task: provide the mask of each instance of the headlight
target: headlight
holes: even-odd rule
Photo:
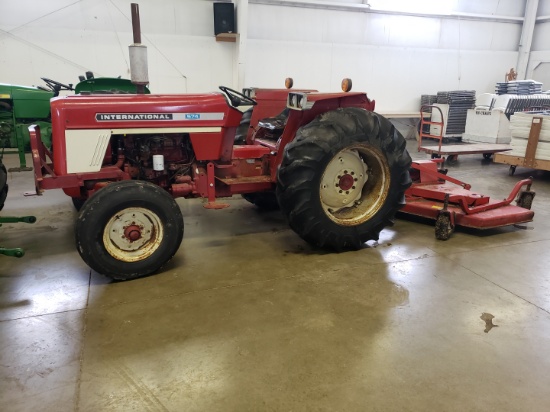
[[[251,99],[255,99],[256,95],[255,94],[255,88],[243,88],[242,93],[247,97]]]
[[[306,110],[311,109],[314,103],[307,100],[307,93],[298,93],[290,92],[287,98],[287,107],[296,110]]]

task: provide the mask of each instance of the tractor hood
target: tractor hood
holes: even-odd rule
[[[184,127],[188,126],[237,127],[243,114],[228,104],[225,96],[221,93],[208,93],[206,94],[154,95],[107,94],[103,95],[85,95],[63,96],[52,99],[51,107],[52,113],[56,113],[54,121],[54,128],[79,129],[99,129],[108,128],[112,129]]]
[[[50,100],[53,96],[53,92],[43,90],[33,87],[6,84],[0,83],[0,99],[5,100],[10,100],[10,103],[14,108],[15,117],[20,118],[46,118],[49,116],[50,106],[49,108]]]

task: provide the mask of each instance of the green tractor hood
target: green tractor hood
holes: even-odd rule
[[[122,93],[137,94],[137,85],[132,84],[131,80],[127,79],[115,78],[101,77],[99,78],[93,78],[84,80],[78,83],[75,87],[75,94],[82,94],[86,93],[90,94],[101,94]],[[150,94],[149,88],[145,87],[145,94]]]
[[[12,105],[15,117],[21,119],[27,118],[30,119],[43,119],[49,117],[50,109],[50,100],[54,94],[53,92],[47,91],[34,87],[4,84],[0,82],[0,100]],[[16,105],[12,103],[16,101]]]

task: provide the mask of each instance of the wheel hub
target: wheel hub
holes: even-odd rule
[[[343,190],[343,191],[347,191],[351,189],[354,185],[354,179],[352,175],[350,174],[346,174],[342,176],[341,176],[339,180],[339,188]]]
[[[132,242],[136,241],[141,238],[141,227],[138,226],[134,224],[131,225],[125,228],[124,233],[125,237]]]
[[[322,179],[320,191],[321,193],[321,200],[325,209],[332,211],[337,211],[343,208],[352,206],[360,199],[363,188],[368,179],[367,167],[356,150],[343,150],[329,162],[326,168]]]
[[[120,211],[113,216],[105,226],[103,237],[103,243],[108,253],[119,261],[133,262],[145,259],[154,253],[158,248],[161,243],[164,236],[163,225],[158,215],[151,210],[137,207],[138,208],[127,208]]]
[[[377,149],[367,144],[358,143],[340,151],[330,160],[326,166],[320,182],[320,199],[322,208],[328,217],[339,225],[348,226],[354,226],[362,223],[369,219],[384,205],[389,186],[390,172],[384,155]]]

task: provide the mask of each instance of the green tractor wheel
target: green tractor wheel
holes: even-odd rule
[[[7,176],[7,171],[0,158],[0,210],[2,210],[7,196],[8,191]]]

